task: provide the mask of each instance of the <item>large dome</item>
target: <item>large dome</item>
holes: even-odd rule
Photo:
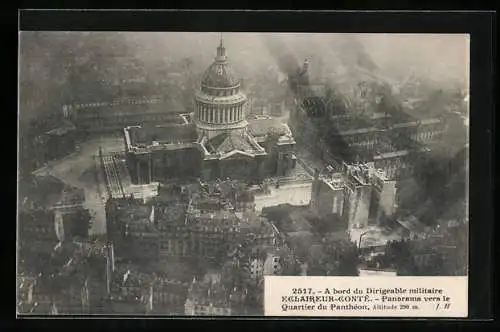
[[[216,61],[205,71],[202,81],[202,86],[217,88],[230,88],[235,86],[239,84],[239,82],[234,76],[230,67],[227,63],[220,63]]]
[[[240,91],[240,83],[234,76],[228,64],[222,40],[217,50],[217,55],[214,61],[205,72],[201,84],[201,89],[195,94],[195,119],[198,129],[206,133],[210,132],[209,136],[216,133],[219,130],[226,130],[241,129],[246,127],[246,120],[245,107],[247,100],[246,95]]]
[[[208,67],[203,76],[202,83],[201,81],[202,86],[210,88],[232,88],[240,84],[239,82],[233,74],[231,69],[227,61],[224,47],[221,39],[221,43],[217,49],[217,55],[214,62]]]

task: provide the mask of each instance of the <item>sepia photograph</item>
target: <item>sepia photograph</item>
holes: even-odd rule
[[[265,316],[266,278],[347,277],[351,279],[366,277],[467,277],[469,265],[469,34],[452,34],[216,32],[19,31],[18,193],[17,200],[17,316],[41,315],[202,316]],[[432,293],[423,284],[417,294]]]

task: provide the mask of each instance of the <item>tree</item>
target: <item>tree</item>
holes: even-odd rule
[[[89,234],[89,230],[91,229],[92,225],[92,217],[88,209],[81,208],[72,214],[68,215],[69,221],[70,226],[69,233],[72,237],[87,239]]]
[[[350,246],[340,253],[339,257],[337,270],[337,274],[343,276],[355,276],[359,275],[358,267],[359,261],[357,248],[353,246]]]
[[[395,241],[388,244],[386,248],[387,262],[390,266],[395,266],[398,272],[398,275],[416,275],[416,267],[414,263],[414,259],[410,244],[408,241],[402,240],[404,241]]]

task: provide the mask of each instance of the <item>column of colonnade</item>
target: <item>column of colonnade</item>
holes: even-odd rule
[[[242,104],[227,107],[214,105],[210,105],[199,103],[197,106],[198,120],[205,122],[209,122],[217,124],[232,123],[240,121],[244,118],[244,109]]]

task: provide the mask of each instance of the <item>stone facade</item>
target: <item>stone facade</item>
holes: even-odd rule
[[[331,174],[327,177],[316,174],[312,188],[311,208],[314,213],[321,217],[325,217],[335,215],[341,220],[347,221],[348,227],[353,228],[365,227],[369,224],[377,224],[383,222],[385,218],[393,215],[396,207],[396,183],[386,177],[385,173],[381,170],[375,169],[373,163],[360,165],[350,165],[344,164],[342,172]]]

